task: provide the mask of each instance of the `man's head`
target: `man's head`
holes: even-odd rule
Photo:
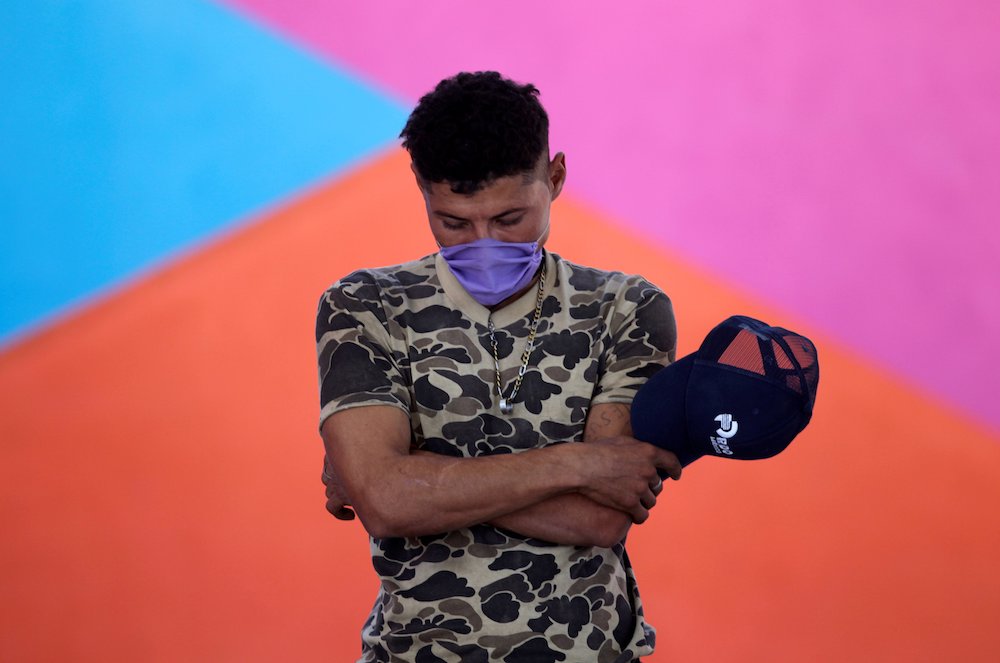
[[[448,183],[454,193],[472,194],[498,178],[534,172],[541,158],[548,156],[548,115],[538,100],[538,90],[531,84],[521,85],[504,78],[497,72],[460,73],[440,82],[433,91],[423,96],[411,114],[400,136],[411,157],[416,175],[426,183]]]
[[[544,241],[547,236],[549,205],[560,193],[565,177],[565,159],[561,153],[549,160],[547,113],[538,101],[538,90],[531,84],[520,85],[495,72],[461,73],[440,82],[433,91],[423,97],[411,114],[401,134],[403,145],[411,155],[413,171],[424,197],[432,231],[439,244],[449,246],[487,237],[512,242]]]

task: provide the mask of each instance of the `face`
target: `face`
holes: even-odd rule
[[[559,152],[549,163],[543,156],[534,176],[519,174],[498,179],[473,194],[458,194],[453,192],[448,183],[426,183],[417,178],[424,198],[431,230],[439,245],[445,247],[471,242],[484,238],[491,238],[499,241],[524,243],[538,241],[540,246],[547,240],[550,206],[561,191],[566,176],[565,157]]]

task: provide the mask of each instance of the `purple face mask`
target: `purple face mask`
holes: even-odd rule
[[[484,238],[468,243],[440,248],[440,253],[459,282],[474,299],[485,307],[493,306],[515,294],[530,283],[542,259],[542,253],[537,241],[528,243],[505,242],[488,238]]]

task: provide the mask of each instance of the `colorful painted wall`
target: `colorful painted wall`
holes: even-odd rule
[[[312,331],[317,296],[330,282],[356,268],[403,261],[435,250],[397,136],[411,104],[441,78],[461,70],[494,69],[539,86],[553,125],[552,148],[567,153],[569,183],[555,210],[550,248],[576,262],[642,273],[672,295],[684,354],[713,326],[731,313],[749,314],[806,333],[820,345],[824,373],[812,426],[781,457],[755,464],[702,459],[666,491],[650,522],[632,531],[629,547],[660,647],[650,661],[995,661],[1000,653],[1000,428],[997,406],[1000,323],[1000,46],[1000,4],[983,0],[633,2],[603,5],[568,2],[314,2],[307,0],[6,0],[0,7],[0,546],[0,661],[348,661],[376,589],[362,529],[330,518],[323,509]]]

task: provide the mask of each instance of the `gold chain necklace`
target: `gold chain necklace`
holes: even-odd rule
[[[544,256],[539,283],[535,310],[526,345],[522,355],[520,366],[509,397],[504,397],[501,376],[500,363],[494,325],[491,311],[488,318],[488,328],[495,365],[496,387],[496,392],[499,399],[499,408],[501,413],[507,415],[513,411],[513,401],[519,389],[526,371],[534,344],[538,325],[540,319],[544,294],[544,287],[547,271],[547,266]]]

